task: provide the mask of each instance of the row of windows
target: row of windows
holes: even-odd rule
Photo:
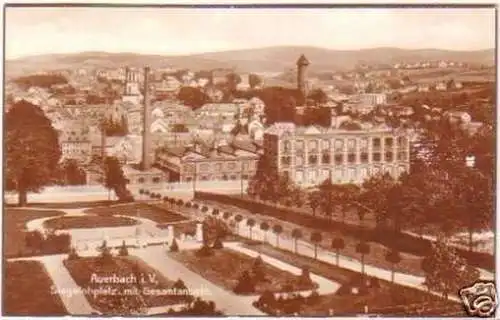
[[[332,164],[332,157],[326,153],[320,156],[316,155],[309,155],[307,159],[307,165],[328,164]],[[348,153],[346,158],[343,154],[336,154],[333,158],[333,163],[340,165],[345,162],[353,164],[357,162],[356,154],[352,153]],[[386,152],[384,155],[384,159],[382,159],[382,154],[378,152],[374,152],[372,155],[372,162],[379,162],[383,161],[387,162],[391,162],[395,161],[395,156],[393,152]],[[292,156],[281,156],[281,165],[286,167],[291,165]],[[369,153],[363,152],[359,154],[359,162],[364,163],[369,163]],[[295,157],[295,166],[301,166],[306,164],[303,156],[299,155]],[[398,161],[408,161],[407,152],[398,152],[396,155]]]
[[[355,150],[357,145],[357,139],[347,139],[347,143],[345,143],[345,139],[337,139],[329,140],[325,139],[321,141],[321,150],[330,150],[331,146],[336,150],[344,150],[344,143],[348,150]],[[394,137],[387,137],[383,139],[377,137],[371,139],[372,143],[372,148],[380,148],[382,145],[382,139],[385,146],[389,148],[394,146]],[[307,144],[308,150],[311,152],[318,152],[320,145],[320,140],[309,140]],[[369,143],[369,138],[360,138],[359,141],[359,148],[363,150],[364,149],[368,149]],[[292,142],[288,140],[282,141],[282,152],[290,152],[291,150]],[[407,137],[397,137],[397,146],[407,147],[408,142]],[[295,150],[305,150],[305,140],[295,140]]]
[[[251,170],[255,170],[255,165],[253,161],[244,161],[242,162],[237,162],[217,163],[211,164],[213,163],[201,163],[198,168],[198,170],[200,173],[213,171],[218,172],[225,170],[234,171],[244,170],[242,171]],[[194,164],[189,164],[185,166],[185,171],[194,171]]]
[[[244,180],[248,180],[249,179],[249,175],[228,175],[224,175],[226,174],[218,176],[219,175],[201,175],[198,177],[199,181],[213,181],[211,180],[223,181],[240,180],[240,179]],[[193,177],[189,176],[185,178],[186,183],[187,182],[191,182],[193,181]]]
[[[322,181],[326,179],[332,175],[332,181],[344,180],[353,181],[366,179],[370,176],[384,171],[396,176],[398,176],[402,173],[406,171],[406,167],[400,166],[398,167],[388,167],[384,168],[380,167],[366,168],[353,168],[330,170],[326,169],[318,170],[313,170],[305,171],[299,170],[295,172],[295,178],[296,182],[317,182],[318,180]],[[285,170],[285,174],[289,174],[289,172]]]

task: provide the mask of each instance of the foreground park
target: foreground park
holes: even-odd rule
[[[45,306],[36,314],[171,315],[291,315],[314,316],[370,314],[435,316],[440,315],[465,315],[452,289],[444,294],[431,285],[424,284],[426,279],[432,280],[432,273],[421,263],[415,266],[416,272],[400,263],[412,255],[401,254],[390,257],[388,250],[382,247],[377,255],[367,258],[374,251],[354,245],[352,253],[342,247],[320,245],[324,240],[305,228],[289,230],[285,221],[267,219],[260,221],[261,215],[213,201],[182,201],[156,197],[127,204],[109,203],[96,205],[91,202],[72,209],[57,205],[17,209],[8,207],[5,212],[8,242],[6,247],[9,269],[4,279],[7,284],[6,291],[11,297],[6,308],[10,315],[31,313],[39,302]],[[37,286],[41,292],[38,298],[29,303],[20,300],[24,289],[19,277],[31,264],[36,272],[30,273],[30,277],[37,277]],[[62,278],[72,284],[75,296],[70,299],[65,291],[51,290],[61,285]],[[100,283],[96,280],[113,277],[131,280],[126,283]],[[200,239],[195,238],[200,223],[204,236]],[[357,259],[348,260],[349,254]],[[31,230],[35,225],[42,229]],[[75,247],[75,238],[80,245]],[[139,227],[143,233],[135,232]],[[405,275],[405,271],[416,276]]]

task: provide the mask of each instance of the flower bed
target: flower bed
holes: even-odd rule
[[[144,263],[141,259],[130,256],[110,257],[108,261],[104,261],[102,257],[82,257],[64,261],[64,264],[77,284],[82,288],[90,304],[99,311],[109,315],[126,315],[126,311],[119,309],[125,307],[133,309],[177,304],[189,301],[192,297],[185,295],[177,295],[168,290],[174,287],[175,282],[166,278],[158,271]],[[101,282],[102,280],[110,277],[114,280],[110,283]],[[126,304],[121,300],[127,299]]]
[[[128,218],[123,217],[107,216],[98,216],[89,215],[85,216],[70,216],[60,217],[48,220],[46,220],[43,224],[45,228],[55,230],[68,229],[91,228],[114,227],[130,226],[137,225],[138,221]]]
[[[53,282],[42,264],[37,261],[15,261],[4,263],[4,267],[3,282],[4,286],[3,297],[3,315],[8,316],[60,316],[67,315],[68,313],[58,294],[52,291]]]
[[[145,218],[156,222],[160,224],[167,223],[172,223],[176,222],[185,221],[189,219],[182,215],[144,203],[134,203],[130,204],[126,204],[102,208],[95,208],[85,211],[90,214],[95,214],[103,216],[108,216],[119,215],[139,217]]]
[[[364,312],[364,306],[368,305],[368,313],[375,313],[387,316],[419,315],[436,316],[452,315],[465,316],[464,310],[460,304],[449,301],[445,301],[425,292],[384,281],[365,278],[371,282],[371,288],[364,290],[365,294],[352,294],[353,287],[362,289],[360,273],[345,269],[303,256],[299,256],[287,251],[275,248],[267,244],[245,245],[253,250],[288,263],[294,263],[306,266],[314,273],[341,284],[341,288],[334,294],[315,296],[308,295],[277,299],[265,299],[255,303],[256,307],[271,315],[290,315],[297,314],[303,316],[329,316],[332,311],[335,316],[352,316]]]
[[[183,263],[186,267],[202,276],[208,280],[228,290],[232,291],[236,288],[243,273],[252,269],[256,259],[240,253],[227,249],[220,249],[218,250],[213,250],[213,254],[201,257],[197,254],[197,250],[186,250],[169,254],[175,259]],[[288,272],[274,267],[264,262],[262,272],[266,280],[257,282],[253,291],[248,293],[261,293],[265,291],[280,292],[287,292],[315,289],[318,285],[314,283],[301,283],[300,277]]]

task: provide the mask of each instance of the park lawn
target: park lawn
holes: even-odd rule
[[[41,262],[35,261],[14,261],[12,262],[4,262],[4,289],[3,294],[4,300],[3,311],[3,315],[8,316],[58,316],[69,315],[59,295],[50,288],[54,285]]]
[[[378,281],[380,289],[370,289],[369,295],[360,295],[346,294],[347,288],[360,277],[360,273],[339,267],[308,257],[296,255],[288,251],[276,248],[267,244],[249,243],[243,246],[285,262],[308,267],[311,272],[337,282],[343,286],[338,293],[319,296],[316,302],[312,303],[300,301],[290,301],[291,304],[301,304],[300,316],[328,316],[331,308],[335,315],[352,315],[364,312],[364,305],[368,304],[370,313],[374,312],[388,316],[417,315],[437,316],[444,315],[448,312],[465,317],[461,304],[441,300],[437,297],[415,289],[409,288],[382,280]],[[427,306],[424,310],[418,311],[424,301]],[[262,310],[273,313],[271,310]]]
[[[143,203],[134,203],[130,204],[126,204],[114,206],[99,208],[95,208],[87,210],[86,213],[99,215],[104,216],[122,215],[127,216],[140,217],[148,219],[156,222],[160,224],[167,223],[171,223],[184,221],[189,219],[185,216],[150,205]]]
[[[114,227],[131,226],[139,224],[136,220],[124,217],[106,216],[101,216],[88,215],[84,216],[72,216],[58,217],[53,219],[47,220],[43,223],[44,227],[48,229],[58,230],[67,229],[92,228]]]
[[[14,257],[34,255],[34,251],[26,246],[25,236],[26,232],[26,223],[31,220],[47,217],[55,217],[64,215],[65,213],[61,211],[51,210],[43,210],[45,211],[38,210],[24,209],[4,208],[4,220],[3,218],[4,229],[3,241],[4,247],[4,257],[10,258]]]
[[[212,256],[199,257],[196,253],[197,250],[185,250],[178,252],[170,252],[169,254],[175,259],[182,263],[189,269],[199,274],[206,279],[227,290],[232,291],[238,283],[238,279],[244,271],[251,271],[255,259],[244,254],[228,249],[224,249],[215,250]],[[281,292],[290,291],[287,287],[292,286],[291,291],[299,291],[313,289],[317,287],[316,283],[309,285],[303,285],[299,284],[299,277],[293,274],[270,265],[264,262],[264,268],[267,281],[258,283],[255,288],[255,293],[261,293],[267,290],[273,292]]]
[[[139,258],[131,256],[113,257],[111,263],[103,263],[100,257],[83,257],[73,260],[65,260],[64,264],[75,281],[84,290],[86,298],[93,307],[105,314],[111,314],[114,312],[103,298],[106,293],[98,293],[94,295],[92,291],[108,288],[118,289],[123,288],[132,289],[137,288],[138,282],[141,282],[139,274],[144,276],[144,281],[142,284],[142,290],[138,291],[144,300],[146,306],[151,307],[170,305],[187,302],[187,297],[180,295],[172,295],[167,292],[153,291],[156,290],[166,290],[172,288],[174,281],[165,277],[158,271],[148,265]],[[131,283],[124,284],[116,283],[99,283],[91,278],[93,274],[99,277],[103,277],[116,275],[118,277],[128,277],[133,276],[138,280]]]

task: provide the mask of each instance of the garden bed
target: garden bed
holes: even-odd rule
[[[102,257],[82,257],[71,260],[65,260],[64,264],[77,284],[84,290],[87,299],[92,306],[105,314],[116,314],[116,304],[120,307],[121,302],[115,300],[124,297],[130,298],[135,297],[132,304],[138,304],[142,300],[147,307],[153,307],[177,304],[187,302],[190,296],[176,295],[166,291],[174,286],[175,282],[164,277],[160,272],[146,264],[140,258],[129,256],[124,257],[112,257],[110,262],[103,262]],[[100,283],[100,279],[114,276],[118,279],[127,279],[127,283]],[[113,294],[111,290],[116,290],[119,294]],[[115,302],[115,307],[110,305]]]
[[[168,253],[175,259],[182,263],[189,269],[217,285],[231,291],[236,287],[243,272],[251,270],[254,263],[255,259],[244,254],[227,249],[214,250],[212,255],[200,257],[197,253],[197,250],[188,250]],[[258,282],[252,294],[258,294],[266,291],[277,292],[284,292],[308,290],[316,288],[317,284],[313,283],[309,284],[303,284],[299,282],[299,276],[277,268],[266,263],[263,263],[263,271],[267,281]]]
[[[3,221],[4,231],[3,241],[4,247],[4,257],[10,258],[13,257],[28,256],[38,254],[34,249],[27,246],[26,241],[26,223],[35,219],[47,217],[56,217],[64,215],[65,213],[61,211],[51,210],[45,210],[43,211],[39,210],[23,209],[5,208]]]
[[[103,208],[95,208],[87,210],[86,213],[99,215],[104,216],[122,215],[125,216],[142,217],[156,222],[159,224],[165,224],[179,222],[188,220],[188,218],[180,214],[175,213],[167,210],[156,207],[156,206],[143,203],[135,203],[131,204],[127,204],[114,206]]]
[[[340,283],[341,287],[336,294],[318,296],[314,299],[307,300],[302,298],[292,299],[288,301],[281,301],[273,307],[256,306],[263,311],[272,315],[297,313],[302,316],[328,316],[332,309],[335,316],[352,316],[364,312],[364,306],[368,305],[369,313],[375,313],[387,316],[417,315],[436,316],[453,315],[466,316],[460,304],[442,300],[435,296],[419,290],[405,287],[382,280],[377,280],[377,286],[368,290],[368,294],[356,295],[351,293],[351,288],[360,284],[360,273],[346,269],[307,257],[296,255],[288,251],[275,248],[267,244],[249,244],[245,247],[288,263],[294,263],[308,267],[311,272]]]
[[[8,316],[58,316],[69,315],[58,294],[52,291],[53,282],[42,264],[37,261],[16,261],[4,263],[3,300],[3,315]]]
[[[55,230],[71,229],[90,228],[116,227],[131,226],[139,224],[140,223],[136,220],[124,217],[106,216],[101,216],[87,215],[85,216],[71,216],[59,217],[52,219],[44,221],[43,225],[45,228]]]

